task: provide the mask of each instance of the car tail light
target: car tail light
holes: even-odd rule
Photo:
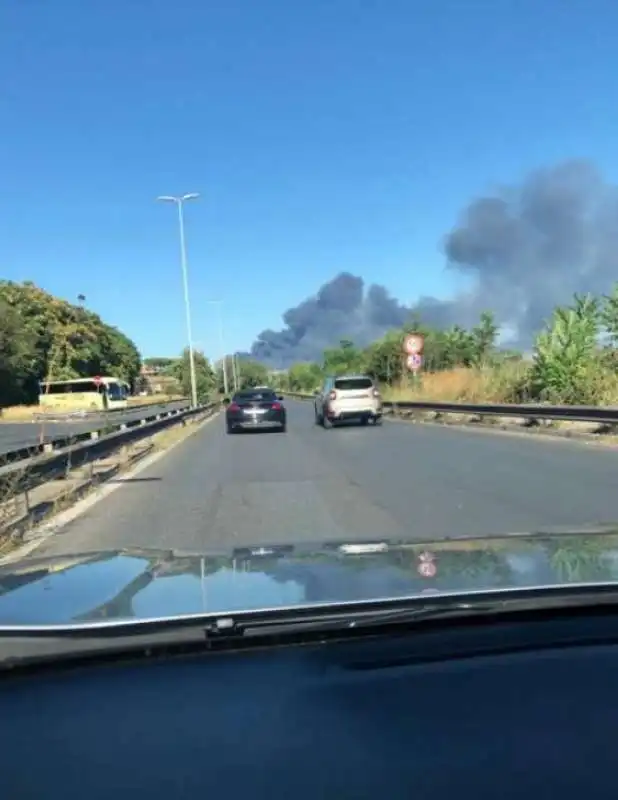
[[[228,410],[236,412],[241,410],[238,404],[236,403],[232,403],[228,406]]]
[[[337,394],[335,390],[333,390],[329,393],[328,398],[329,400],[333,401],[337,399]]]
[[[282,407],[280,403],[278,402],[274,402],[271,407],[272,409],[278,411],[282,409]]]

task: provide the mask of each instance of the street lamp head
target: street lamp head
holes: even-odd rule
[[[187,200],[195,199],[199,197],[199,193],[189,193],[184,195],[176,197],[177,196],[168,196],[166,195],[157,197],[157,200],[166,202],[170,202],[181,203]]]

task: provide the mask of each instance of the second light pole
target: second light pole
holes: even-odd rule
[[[224,393],[226,397],[229,392],[228,374],[227,367],[227,356],[225,352],[225,348],[223,326],[223,301],[219,299],[206,300],[207,303],[216,305],[218,309],[218,318],[219,342],[222,353],[222,363],[224,386]]]
[[[180,243],[181,266],[182,270],[186,316],[189,355],[190,369],[191,393],[192,406],[198,406],[195,362],[192,335],[191,317],[188,282],[188,276],[183,213],[183,203],[188,200],[199,198],[199,193],[190,193],[180,196],[160,196],[156,199],[160,201],[176,203],[178,212]]]

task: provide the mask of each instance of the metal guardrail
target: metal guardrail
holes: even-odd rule
[[[179,397],[174,400],[159,401],[152,403],[142,403],[115,408],[105,409],[76,410],[63,412],[50,410],[43,412],[35,412],[32,416],[32,421],[39,422],[52,421],[63,421],[86,420],[94,418],[120,415],[155,407],[160,406],[174,405],[184,401],[186,404],[185,408],[190,406],[190,402],[188,398]],[[0,411],[0,419],[2,418],[1,409]]]
[[[50,453],[40,453],[34,457],[11,461],[0,467],[0,499],[5,499],[8,494],[15,494],[33,489],[50,480],[64,477],[68,471],[110,454],[118,448],[152,435],[160,430],[194,416],[210,412],[215,413],[221,406],[219,400],[193,408],[173,410],[141,419],[127,421],[116,426],[116,430],[91,431],[72,437],[66,437],[46,444],[54,446]]]
[[[524,404],[520,405],[508,404],[485,404],[451,403],[418,401],[388,402],[384,401],[382,406],[396,414],[399,410],[408,411],[429,411],[445,413],[472,414],[478,416],[492,416],[521,418],[533,420],[560,420],[578,422],[597,422],[601,424],[618,424],[618,408],[586,406],[555,406],[539,404]],[[298,399],[309,400],[316,395],[296,392],[282,392],[287,396]]]
[[[112,433],[116,430],[123,430],[189,410],[189,404],[171,409],[158,411],[146,416],[132,419],[115,421],[117,413],[122,410],[126,415],[142,409],[151,409],[156,406],[147,403],[144,407],[135,407],[105,412],[97,412],[90,415],[67,417],[61,420],[46,418],[50,424],[57,422],[88,422],[90,418],[102,420],[102,424],[78,433],[70,433],[9,451],[0,454],[0,468],[7,464],[12,464],[73,445],[82,442],[89,441],[103,434]],[[180,401],[172,401],[161,405],[165,406],[175,404]]]

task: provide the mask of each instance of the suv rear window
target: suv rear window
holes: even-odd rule
[[[366,390],[372,388],[374,382],[369,378],[364,378],[346,378],[336,379],[334,385],[335,390],[347,391]]]

